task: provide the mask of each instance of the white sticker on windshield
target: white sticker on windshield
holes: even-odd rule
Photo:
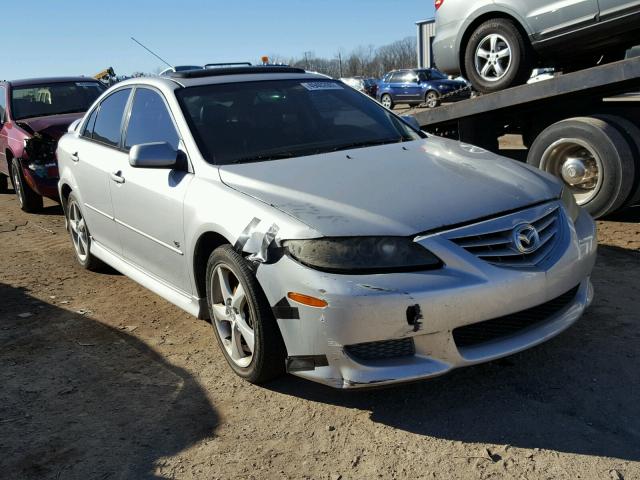
[[[81,87],[96,87],[98,83],[94,82],[76,82],[76,86]]]
[[[312,91],[323,90],[340,90],[345,89],[339,83],[335,82],[322,82],[319,81],[315,82],[311,82],[301,83],[302,86],[308,90]]]

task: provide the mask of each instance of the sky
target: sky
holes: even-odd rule
[[[163,64],[134,43],[129,37],[134,36],[172,64],[179,65],[237,61],[257,62],[262,55],[299,56],[312,51],[316,56],[335,57],[339,51],[346,53],[359,46],[380,46],[416,34],[415,22],[433,16],[433,0],[406,0],[402,2],[374,0],[318,0],[314,2],[299,0],[171,0],[114,0],[92,1],[66,0],[59,2],[40,0],[25,3],[19,0],[5,0],[2,7],[4,22],[2,47],[0,51],[0,79],[69,75],[93,75],[110,66],[121,76],[137,71],[156,72]]]

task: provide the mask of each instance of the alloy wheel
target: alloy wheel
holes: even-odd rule
[[[388,95],[384,95],[381,100],[382,105],[386,108],[389,109],[390,109],[392,105],[392,101],[390,96]]]
[[[438,105],[438,95],[434,92],[429,92],[427,95],[426,99],[426,103],[428,108],[436,108]]]
[[[496,82],[503,78],[508,72],[511,66],[512,60],[512,53],[511,48],[505,37],[499,34],[493,33],[480,40],[475,53],[475,65],[476,71],[481,78],[488,82]]]
[[[254,323],[244,287],[237,277],[229,267],[220,263],[213,271],[210,303],[213,311],[213,323],[229,358],[239,367],[246,368],[251,364],[255,348],[255,340]]]
[[[77,255],[81,262],[85,262],[89,253],[89,239],[85,221],[76,201],[72,201],[69,206],[68,222],[73,244]]]
[[[21,182],[20,173],[18,169],[14,163],[12,170],[13,176],[14,189],[19,202],[22,208],[24,203],[22,193],[22,186]]]

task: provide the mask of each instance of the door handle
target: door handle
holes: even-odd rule
[[[110,174],[110,178],[115,182],[121,184],[125,182],[125,180],[123,176],[121,171],[117,171]]]
[[[79,161],[79,156],[78,152],[75,152],[70,155],[71,160],[76,163]]]

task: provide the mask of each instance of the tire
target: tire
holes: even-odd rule
[[[213,251],[208,260],[206,283],[208,309],[215,336],[228,364],[237,375],[251,383],[261,384],[285,374],[286,349],[270,306],[248,262],[229,245],[224,245]],[[253,341],[253,351],[250,347],[248,331],[252,331]],[[226,294],[224,294],[220,275],[226,279]]]
[[[21,166],[17,159],[13,159],[12,164],[12,180],[15,192],[20,206],[22,210],[28,213],[35,213],[42,209],[43,205],[43,201],[42,197],[33,191],[24,178]]]
[[[505,89],[515,85],[525,83],[532,73],[532,53],[529,43],[523,36],[518,28],[511,20],[503,19],[495,19],[486,21],[477,27],[470,37],[465,47],[464,58],[465,74],[477,91],[484,93],[490,93]],[[480,57],[476,55],[481,48],[489,57]],[[482,71],[486,65],[487,70],[483,75]],[[506,53],[508,47],[510,55]]]
[[[436,108],[441,105],[441,101],[440,96],[438,92],[434,90],[429,90],[425,95],[425,103],[428,109],[429,108]]]
[[[8,183],[9,185],[8,177],[3,174],[0,174],[0,194],[6,194],[8,191]]]
[[[79,203],[73,192],[71,192],[66,203],[65,214],[67,218],[67,228],[71,237],[72,242],[76,259],[81,266],[86,270],[95,271],[99,270],[105,265],[91,253],[91,236]]]
[[[610,123],[600,119],[591,117],[577,117],[558,122],[545,129],[534,141],[528,153],[527,163],[562,178],[563,174],[562,167],[568,165],[567,160],[571,158],[580,160],[577,166],[589,166],[583,171],[597,172],[596,176],[578,185],[571,185],[563,178],[566,187],[571,188],[575,195],[577,202],[595,218],[599,218],[620,208],[629,197],[634,183],[635,169],[632,150],[622,134]],[[581,169],[573,168],[564,173],[568,177],[574,175],[573,181],[579,181],[583,178],[590,178],[577,173]]]
[[[622,117],[611,115],[596,115],[595,117],[611,124],[616,127],[625,138],[632,150],[635,162],[635,180],[629,197],[624,204],[626,207],[640,204],[640,168],[637,166],[640,166],[640,127],[636,126],[633,122]]]
[[[390,94],[383,94],[380,102],[381,104],[390,110],[394,110],[395,104]]]

